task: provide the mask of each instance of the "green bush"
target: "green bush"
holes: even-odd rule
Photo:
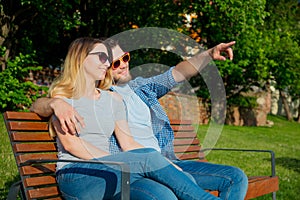
[[[1,81],[0,90],[0,108],[1,112],[8,110],[28,110],[30,106],[37,98],[42,96],[47,90],[47,87],[40,86],[36,85],[28,79],[29,73],[35,71],[40,70],[43,68],[37,65],[33,58],[35,54],[29,55],[30,54],[24,55],[21,52],[20,54],[13,59],[14,60],[9,60],[6,64],[6,69],[0,72],[0,83]],[[3,53],[3,46],[2,51]]]

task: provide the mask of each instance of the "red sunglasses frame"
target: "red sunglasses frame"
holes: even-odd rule
[[[116,60],[111,63],[111,66],[113,70],[117,69],[121,64],[121,62],[126,63],[130,61],[130,53],[129,52],[125,52],[120,58]],[[128,56],[128,60],[124,60],[125,55],[126,56]],[[119,60],[119,64],[116,66],[115,67],[116,62],[118,62]]]

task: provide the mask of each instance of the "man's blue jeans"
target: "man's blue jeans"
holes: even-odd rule
[[[208,199],[219,199],[204,191],[185,174],[177,169],[172,165],[158,152],[153,149],[147,148],[143,148],[103,157],[96,160],[116,161],[128,163],[130,170],[130,178],[131,184],[144,178],[148,178],[158,182],[170,188],[179,199],[193,200]],[[57,179],[61,192],[66,199],[83,199],[87,200],[89,199],[93,200],[98,199],[111,199],[120,192],[120,180],[121,174],[117,166],[112,166],[82,163],[77,163],[75,164],[68,164],[57,172]]]
[[[184,171],[192,175],[197,183],[200,187],[206,190],[216,190],[220,191],[220,198],[224,200],[244,200],[248,187],[248,179],[244,172],[240,169],[236,167],[230,166],[221,165],[205,162],[201,162],[182,160],[173,160],[174,164],[178,165]]]
[[[203,162],[174,160],[173,162],[182,168],[185,172],[189,172],[193,177],[201,188],[209,190],[220,190],[220,198],[226,200],[243,200],[247,191],[248,180],[245,174],[238,168],[230,166],[220,165]],[[131,186],[131,200],[139,200],[141,199],[146,200],[177,200],[177,198],[173,192],[167,187],[155,181],[145,178],[135,182]]]
[[[164,185],[158,182],[148,178],[143,178],[131,184],[130,189],[130,199],[133,200],[178,200],[178,199],[171,189]],[[196,182],[193,177],[189,174],[185,172],[184,172],[192,181],[196,183]],[[117,194],[114,199],[120,199],[120,194]]]
[[[178,200],[178,199],[172,190],[168,187],[158,182],[148,178],[143,178],[141,179],[136,181],[130,185],[130,200]],[[115,195],[113,199],[115,200],[119,200],[120,198],[120,194],[116,195]]]

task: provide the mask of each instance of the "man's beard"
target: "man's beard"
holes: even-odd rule
[[[132,77],[130,73],[126,76],[127,77],[122,76],[118,79],[114,79],[115,84],[118,85],[126,84],[127,83],[131,80],[132,80]]]

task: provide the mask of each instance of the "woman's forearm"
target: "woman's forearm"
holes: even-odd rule
[[[139,143],[135,141],[130,132],[127,121],[125,120],[118,120],[120,121],[116,121],[115,130],[115,134],[118,141],[123,151],[127,151],[140,148],[144,148],[144,146]]]
[[[145,148],[144,146],[137,142],[133,139],[131,139],[133,140],[126,145],[123,145],[122,149],[123,151],[127,151],[140,148]]]
[[[58,120],[54,117],[53,116],[51,123],[51,130],[56,132],[56,134],[64,148],[67,151],[71,154],[81,159],[89,160],[90,159],[102,157],[108,155],[109,155],[109,153],[98,148],[90,143],[79,137],[63,131]]]
[[[64,148],[70,153],[75,156],[82,159],[89,160],[95,158],[97,158],[109,155],[109,153],[102,150],[96,147],[83,139],[73,135],[71,135],[68,142],[65,141],[65,144],[63,144]]]

